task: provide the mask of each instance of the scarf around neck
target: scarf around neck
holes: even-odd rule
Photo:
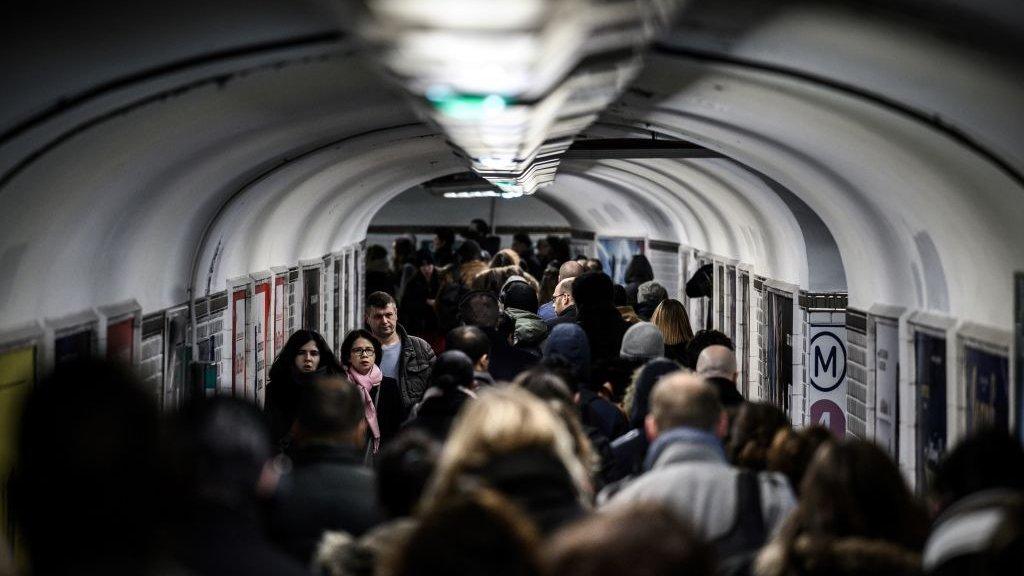
[[[373,365],[368,374],[361,374],[351,366],[347,369],[347,375],[352,382],[357,385],[361,392],[363,398],[365,418],[373,436],[373,453],[375,454],[379,451],[380,437],[380,432],[377,417],[376,408],[370,393],[373,387],[379,385],[383,379],[383,375],[379,366]]]

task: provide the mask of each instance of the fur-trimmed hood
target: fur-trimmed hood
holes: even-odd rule
[[[755,576],[919,576],[922,572],[920,554],[892,542],[856,537],[834,538],[802,535],[793,543],[792,550],[787,556],[785,549],[785,544],[777,540],[764,547],[756,559],[754,570]]]

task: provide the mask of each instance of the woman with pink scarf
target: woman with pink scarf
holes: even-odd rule
[[[350,332],[343,340],[340,359],[348,379],[360,390],[363,399],[365,419],[367,423],[366,462],[372,463],[381,446],[393,437],[398,431],[402,423],[403,409],[400,390],[397,381],[392,378],[385,378],[378,364],[382,356],[381,344],[368,330],[357,329]]]

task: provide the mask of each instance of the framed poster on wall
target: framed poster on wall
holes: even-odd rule
[[[964,348],[964,376],[966,400],[966,428],[971,431],[989,427],[1010,431],[1009,362],[1008,357],[967,343]]]
[[[645,240],[641,238],[607,237],[599,237],[596,243],[598,258],[601,262],[604,271],[609,274],[615,283],[625,285],[625,272],[633,257],[644,253],[645,247]]]
[[[924,491],[932,484],[938,463],[946,451],[947,439],[947,405],[946,401],[947,379],[946,364],[947,360],[946,339],[941,333],[919,329],[914,332],[914,349],[917,401],[917,486]]]
[[[42,332],[36,325],[24,330],[20,330],[2,335],[0,342],[0,469],[4,472],[0,477],[0,517],[4,522],[0,531],[4,540],[0,545],[8,546],[9,551],[15,544],[15,534],[14,523],[9,513],[11,501],[10,497],[9,472],[15,459],[17,432],[24,403],[37,378],[39,347]]]
[[[287,327],[287,322],[286,313],[287,307],[286,288],[288,272],[286,268],[282,270],[276,270],[273,279],[273,345],[271,355],[273,358],[282,349],[286,341]]]
[[[248,288],[235,286],[231,291],[231,349],[232,381],[231,392],[233,396],[251,399],[251,391],[246,380],[246,337],[248,294]]]
[[[893,319],[873,318],[874,323],[875,391],[875,439],[894,459],[898,458],[899,410],[899,396],[898,392],[899,374],[899,339],[898,320]]]
[[[181,305],[167,310],[165,315],[164,340],[164,370],[165,376],[163,398],[163,404],[164,410],[173,410],[177,408],[186,400],[188,367],[191,359],[191,349],[187,346],[188,338],[187,334],[189,315],[188,305]]]
[[[301,271],[302,275],[303,297],[303,317],[302,328],[321,332],[320,324],[321,316],[321,267],[319,263],[309,266],[304,266]]]
[[[269,357],[270,342],[271,282],[271,277],[268,273],[256,277],[253,287],[252,302],[252,337],[254,366],[253,385],[254,400],[257,406],[263,408],[267,373],[271,359]]]

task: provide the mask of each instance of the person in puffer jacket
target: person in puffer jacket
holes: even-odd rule
[[[499,299],[504,308],[501,322],[506,323],[506,330],[502,331],[509,334],[511,345],[539,353],[539,348],[548,334],[548,328],[545,322],[537,315],[538,301],[536,291],[523,277],[513,276],[505,284],[502,288]]]

